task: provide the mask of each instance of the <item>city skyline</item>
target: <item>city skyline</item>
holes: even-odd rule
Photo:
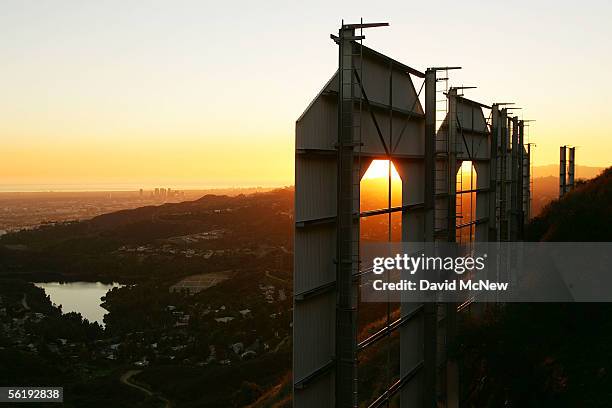
[[[348,21],[390,22],[390,27],[368,30],[364,43],[418,69],[443,65],[462,65],[463,70],[453,73],[451,84],[478,86],[465,94],[484,103],[514,101],[522,108],[518,117],[537,120],[529,126],[530,142],[535,142],[534,165],[558,164],[558,145],[577,145],[577,165],[607,167],[612,129],[603,110],[612,87],[601,78],[611,64],[610,27],[607,22],[612,5],[591,0],[578,9],[564,4],[551,5],[542,1],[513,3],[513,7],[476,1],[461,3],[447,2],[433,14],[426,4],[391,3],[383,10],[371,3],[356,1],[348,14],[342,6],[315,1],[300,9],[282,2],[207,5],[199,2],[151,3],[145,8],[137,2],[83,3],[79,2],[41,3],[8,1],[0,20],[7,35],[0,38],[0,53],[6,73],[0,80],[0,137],[4,143],[0,163],[0,185],[18,188],[71,185],[85,186],[144,186],[158,184],[200,187],[284,186],[293,184],[293,153],[295,121],[337,67],[337,49],[328,34],[336,32],[342,18]]]

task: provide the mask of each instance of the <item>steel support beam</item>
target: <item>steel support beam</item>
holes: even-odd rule
[[[525,221],[527,223],[531,218],[531,199],[532,195],[531,186],[531,158],[532,160],[531,153],[531,149],[532,143],[527,143],[527,161],[525,171],[526,169],[526,179],[527,187],[526,189],[527,197]]]
[[[509,216],[510,224],[510,241],[514,242],[518,240],[518,221],[519,217],[518,202],[519,195],[518,177],[519,161],[518,154],[519,150],[518,143],[519,136],[518,135],[518,117],[514,116],[511,120],[512,124],[511,143],[511,170],[510,175],[512,183],[511,182],[510,218]]]
[[[570,147],[569,150],[568,174],[568,182],[566,187],[566,191],[570,191],[574,189],[575,185],[575,147]]]
[[[435,194],[436,188],[435,184],[436,128],[436,71],[433,69],[427,69],[425,76],[425,185],[424,199],[425,205],[425,225],[424,238],[426,242],[434,242],[435,216]]]
[[[525,221],[524,202],[524,190],[523,186],[524,176],[523,172],[524,168],[524,121],[520,120],[518,122],[518,142],[516,147],[518,160],[517,167],[517,181],[517,225],[518,229],[517,236],[517,240],[522,240],[524,236]]]
[[[559,197],[561,197],[565,194],[566,190],[566,154],[567,146],[560,146],[560,157],[559,188]]]
[[[336,330],[336,365],[335,386],[336,408],[347,408],[357,406],[356,328],[355,303],[352,276],[355,265],[353,250],[354,231],[353,226],[354,181],[354,133],[355,129],[354,108],[355,77],[354,73],[354,55],[356,51],[352,39],[355,34],[354,29],[343,26],[339,31],[339,87],[338,110],[338,154],[337,159],[338,167],[337,221],[336,225],[337,239],[336,273],[337,291]]]
[[[500,113],[498,105],[492,105],[491,122],[490,160],[489,184],[490,188],[488,204],[489,227],[488,230],[488,241],[493,242],[498,240],[497,236],[498,232],[497,205],[498,197],[497,198],[498,187],[498,183],[497,179],[498,175],[498,143],[501,130],[500,123]]]
[[[457,137],[458,139],[457,130],[458,126],[455,122],[457,118],[457,89],[451,88],[448,93],[448,108],[447,118],[449,125],[447,130],[448,144],[448,194],[447,231],[448,231],[447,242],[456,242],[455,228],[456,224],[456,189],[458,165],[457,160]]]
[[[427,69],[425,77],[425,167],[424,200],[425,204],[424,237],[425,242],[433,242],[435,238],[435,195],[436,189],[435,182],[436,160],[436,69]],[[423,406],[431,408],[436,406],[437,351],[437,305],[433,303],[426,303],[423,308],[424,312],[423,329],[424,342],[423,359],[424,365],[423,392],[422,396]]]
[[[500,229],[499,240],[503,242],[508,240],[508,194],[507,190],[508,172],[508,137],[509,133],[508,128],[508,123],[507,108],[502,108],[500,117],[501,133],[500,153],[499,157],[501,162],[500,169],[500,184],[499,188],[500,194],[500,202],[499,206],[500,220]]]

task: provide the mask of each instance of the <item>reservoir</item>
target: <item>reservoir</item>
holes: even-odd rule
[[[80,313],[83,317],[91,322],[97,322],[103,326],[103,318],[107,311],[101,307],[101,297],[105,295],[111,288],[124,286],[117,283],[107,284],[99,282],[70,282],[66,283],[52,282],[34,283],[37,287],[44,289],[47,295],[49,295],[52,303],[56,305],[61,305],[63,313],[75,312]]]

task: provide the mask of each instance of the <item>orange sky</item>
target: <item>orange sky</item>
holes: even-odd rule
[[[427,5],[391,2],[383,8],[371,2],[357,0],[352,8],[359,15],[347,15],[342,5],[316,0],[299,6],[290,2],[273,1],[262,3],[152,2],[147,8],[136,2],[27,2],[11,0],[5,2],[0,19],[4,35],[0,37],[0,58],[3,62],[3,74],[0,78],[0,189],[69,185],[178,186],[277,186],[293,184],[293,145],[295,120],[337,67],[337,49],[327,36],[336,30],[342,17],[356,22],[361,15],[370,21],[390,21],[391,27],[368,31],[366,44],[419,69],[443,65],[459,65],[465,68],[453,74],[451,85],[478,85],[465,95],[483,102],[514,101],[524,108],[522,118],[538,120],[530,126],[531,141],[538,144],[533,156],[536,165],[556,163],[560,144],[578,145],[577,164],[606,167],[610,162],[612,126],[606,109],[612,86],[604,77],[612,64],[610,3],[597,1],[582,8],[556,3],[554,14],[546,1],[518,1],[511,6],[482,1],[442,2],[435,17]]]

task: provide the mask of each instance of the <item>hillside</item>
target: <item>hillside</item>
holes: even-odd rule
[[[195,273],[203,269],[209,271],[230,269],[234,266],[243,264],[249,257],[281,247],[290,252],[292,244],[292,235],[293,189],[280,189],[275,191],[248,195],[228,196],[207,195],[194,201],[143,207],[106,214],[85,221],[71,222],[8,234],[0,237],[0,276],[39,280],[72,280],[133,282],[166,276],[171,273],[173,278]]]
[[[464,405],[478,407],[506,406],[511,407],[612,407],[612,321],[609,317],[612,313],[612,303],[537,303],[525,304],[513,303],[490,313],[483,319],[471,319],[464,323],[455,351],[462,362],[465,374]],[[575,242],[612,241],[612,168],[608,168],[595,178],[579,184],[575,190],[546,206],[540,215],[532,220],[527,229],[529,241]]]
[[[63,385],[66,392],[65,406],[157,407],[159,400],[170,400],[173,407],[240,407],[262,399],[279,401],[286,398],[286,391],[270,392],[287,377],[291,365],[292,251],[293,189],[281,190],[233,197],[208,195],[194,201],[145,207],[102,215],[89,220],[61,224],[8,234],[0,238],[0,359],[7,360],[7,365],[0,363],[0,383],[10,375],[12,385]],[[109,291],[100,301],[108,313],[104,317],[104,328],[83,320],[79,314],[61,312],[39,288],[30,283],[45,280],[74,281],[113,281],[126,284]],[[157,398],[124,385],[125,378],[130,378]]]
[[[576,188],[561,199],[554,200],[544,207],[541,214],[533,219],[527,229],[527,240],[532,241],[612,241],[612,168],[608,168],[598,176],[591,180],[579,183]]]
[[[533,178],[533,186],[531,208],[532,216],[538,216],[546,205],[552,201],[558,198],[559,192],[559,180],[558,176],[549,176],[545,177]]]

